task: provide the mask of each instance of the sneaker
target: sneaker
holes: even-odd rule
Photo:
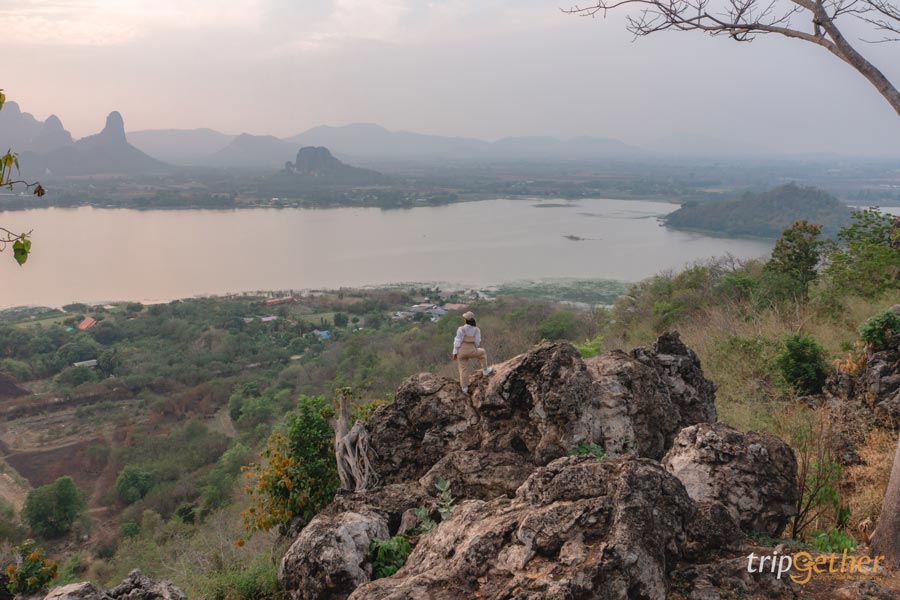
[[[468,394],[469,392],[468,387],[463,387],[462,390],[463,393]]]
[[[483,375],[486,376],[490,375],[493,371],[494,370],[492,366],[489,367],[483,370]]]

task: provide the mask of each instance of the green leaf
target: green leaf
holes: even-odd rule
[[[23,236],[15,241],[13,244],[13,252],[14,258],[21,267],[27,260],[31,249],[31,241]]]
[[[0,91],[0,108],[1,110],[6,100],[6,97],[1,88]]]

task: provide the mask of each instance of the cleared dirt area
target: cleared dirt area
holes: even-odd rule
[[[20,475],[13,470],[11,466],[0,460],[0,499],[13,505],[17,511],[21,511],[30,488]]]

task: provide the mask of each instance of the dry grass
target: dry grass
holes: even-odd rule
[[[864,444],[857,449],[863,464],[848,468],[844,478],[844,496],[851,509],[852,518],[850,524],[857,538],[861,541],[867,540],[873,530],[881,511],[882,502],[887,487],[898,436],[892,432],[874,428],[867,437]]]

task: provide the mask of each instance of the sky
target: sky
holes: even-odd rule
[[[661,138],[686,135],[734,140],[779,153],[835,152],[845,154],[900,156],[900,118],[865,79],[819,46],[769,35],[746,44],[696,33],[662,33],[635,40],[624,28],[623,13],[592,19],[565,14],[566,0],[11,0],[0,7],[0,55],[5,59],[0,84],[10,98],[40,119],[56,113],[76,138],[97,132],[112,109],[123,113],[127,130],[209,127],[225,132],[291,136],[314,126],[369,122],[391,129],[490,139],[519,135],[605,136],[648,147]],[[900,44],[857,43],[860,50],[895,82],[900,83]]]

